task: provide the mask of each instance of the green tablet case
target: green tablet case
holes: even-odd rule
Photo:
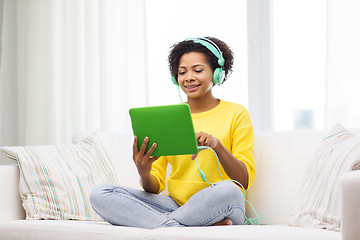
[[[138,149],[141,148],[143,141],[146,136],[149,137],[149,142],[146,150],[147,152],[154,142],[158,144],[152,156],[164,156],[177,155],[194,154],[198,153],[196,137],[194,129],[189,106],[186,104],[177,104],[175,105],[169,105],[149,107],[131,108],[129,111],[134,135],[138,137]]]

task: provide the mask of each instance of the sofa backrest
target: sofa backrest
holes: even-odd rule
[[[22,202],[20,198],[19,191],[19,171],[18,166],[14,164],[10,164],[6,165],[4,164],[0,164],[0,187],[2,192],[0,195],[0,220],[10,220],[25,219],[25,212],[22,206]]]
[[[265,217],[273,224],[282,224],[287,223],[291,212],[295,208],[296,199],[299,193],[305,170],[312,159],[312,155],[319,144],[324,135],[324,132],[318,131],[292,131],[288,132],[255,133],[255,139],[254,150],[257,175],[253,184],[247,192],[247,198],[254,207],[260,217]],[[247,215],[251,217],[256,217],[251,208],[247,207]]]
[[[312,155],[324,135],[324,132],[318,131],[293,131],[289,132],[256,132],[254,148],[257,175],[253,184],[247,192],[247,198],[253,206],[260,217],[266,217],[271,223],[278,224],[287,222],[291,212],[295,205],[295,201],[300,189],[302,179],[306,168],[312,158]],[[123,184],[135,188],[141,189],[138,178],[137,171],[132,159],[132,145],[133,137],[129,135],[117,135],[101,132],[98,134],[111,160],[112,158],[119,180],[119,184]],[[251,217],[256,217],[252,210],[248,205],[247,210],[247,215]],[[167,194],[166,190],[161,194]]]
[[[255,133],[255,142],[254,146],[255,160],[257,175],[253,184],[247,192],[247,198],[254,207],[260,217],[265,217],[273,224],[287,223],[290,214],[295,205],[295,201],[300,189],[302,179],[306,168],[312,158],[313,153],[324,136],[324,132],[318,131],[293,131],[289,132],[259,132]],[[118,136],[100,132],[99,135],[110,158],[114,160],[119,178],[119,183],[132,187],[140,189],[137,171],[132,159],[132,136]],[[256,217],[254,213],[248,205],[247,210],[247,215],[251,217]],[[161,194],[167,194],[166,190]]]
[[[253,206],[260,217],[266,217],[273,224],[286,224],[291,212],[295,206],[296,199],[299,193],[305,170],[312,159],[313,154],[322,139],[325,135],[325,132],[319,131],[292,131],[290,132],[259,132],[255,133],[255,144],[254,146],[257,175],[253,184],[247,192],[247,198]],[[113,163],[118,177],[119,184],[125,185],[134,188],[141,189],[139,182],[137,171],[132,159],[132,148],[133,136],[129,135],[118,135],[101,132],[97,132],[100,138],[106,151]],[[18,170],[13,165],[13,174],[9,174],[14,183],[12,189],[17,189],[18,179]],[[74,135],[74,143],[81,140],[88,134],[78,133]],[[256,217],[249,205],[246,212],[249,217]],[[355,132],[360,134],[360,127]],[[17,205],[21,208],[21,203],[18,201]]]

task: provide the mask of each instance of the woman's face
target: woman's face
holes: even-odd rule
[[[211,90],[213,86],[213,72],[210,65],[207,60],[205,54],[197,52],[191,52],[185,54],[180,58],[178,72],[178,81],[179,85],[189,98],[197,98],[205,96],[209,94],[212,95]]]

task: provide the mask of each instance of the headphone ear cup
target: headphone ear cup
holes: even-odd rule
[[[222,83],[225,78],[225,72],[224,70],[220,68],[216,68],[214,71],[213,76],[213,83],[216,85]]]
[[[177,86],[179,86],[178,82],[174,74],[172,77],[172,82]]]

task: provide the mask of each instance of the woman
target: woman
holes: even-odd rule
[[[137,190],[115,185],[101,185],[94,189],[90,197],[94,210],[108,222],[115,225],[129,226],[146,228],[196,226],[243,224],[245,220],[244,192],[252,183],[256,175],[253,157],[253,130],[250,117],[247,110],[241,105],[224,101],[214,97],[212,91],[213,87],[225,82],[232,69],[233,61],[233,54],[230,48],[223,42],[218,39],[208,37],[188,39],[173,45],[169,55],[169,64],[172,80],[187,96],[187,103],[190,108],[197,139],[198,145],[212,148],[216,153],[218,157],[210,150],[205,150],[195,155],[150,157],[157,144],[152,145],[148,152],[145,151],[148,141],[147,136],[139,150],[137,146],[137,137],[134,138],[133,151],[133,159],[139,173],[141,185],[145,191]],[[166,181],[166,170],[169,163],[172,167],[172,172]],[[167,183],[169,196],[158,195],[165,187]],[[206,181],[202,178],[194,159],[206,175]],[[220,175],[218,169],[218,159],[221,165]]]

